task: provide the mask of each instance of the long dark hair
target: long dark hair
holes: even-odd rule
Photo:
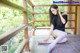
[[[53,20],[55,15],[51,12],[51,8],[58,9],[58,6],[56,5],[51,5],[49,11],[50,21],[50,25],[53,21],[55,20]],[[57,12],[58,18],[57,25],[59,25],[59,27],[62,23],[59,15]],[[61,11],[61,13],[62,13],[62,12]]]

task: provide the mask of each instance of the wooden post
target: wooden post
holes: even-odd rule
[[[35,21],[34,16],[34,6],[32,6],[32,20]],[[34,29],[34,22],[32,22],[32,28]],[[33,33],[33,35],[35,35],[35,31]]]
[[[72,10],[73,6],[68,6],[68,11],[69,13],[74,12]],[[69,18],[67,19],[72,20],[73,19],[72,16],[72,14],[69,14],[68,16]],[[73,21],[69,21],[68,26],[71,28],[73,23],[71,22]],[[72,0],[68,0],[68,2],[72,2]],[[69,5],[72,5],[72,3],[69,3]],[[69,29],[72,30],[74,30],[73,29]],[[75,31],[73,31],[73,32],[74,32]]]
[[[25,12],[23,12],[24,20],[24,24],[28,24],[28,14]],[[29,39],[28,36],[28,29],[27,27],[24,31],[24,35],[25,39]],[[27,6],[26,0],[23,0],[23,6],[26,10]],[[25,50],[28,51],[29,51],[29,43],[27,43],[25,47]]]
[[[76,36],[77,32],[77,5],[75,8],[76,15],[75,13],[75,29],[74,33]]]

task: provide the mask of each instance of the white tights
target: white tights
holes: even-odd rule
[[[54,30],[54,32],[57,36],[57,38],[56,39],[52,41],[52,43],[48,45],[48,53],[52,52],[51,51],[56,45],[58,43],[66,42],[67,40],[66,36],[67,34],[68,33],[58,30]]]

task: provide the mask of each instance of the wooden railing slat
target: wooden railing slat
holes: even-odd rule
[[[17,49],[14,53],[22,53],[23,50],[25,46],[29,40],[29,39],[26,40],[25,38],[22,43],[21,42],[21,46],[20,44]],[[35,29],[32,29],[29,33],[28,35],[31,35]]]
[[[49,22],[51,20],[35,20],[35,22]],[[74,22],[76,20],[67,20],[69,21],[73,21]]]
[[[76,11],[75,16],[75,27],[74,34],[77,34],[77,9],[78,7],[76,5],[75,9],[75,13]]]
[[[31,12],[34,14],[49,14],[49,12],[42,12],[36,13],[38,12]],[[75,14],[75,12],[67,12],[67,14]]]
[[[35,29],[50,29],[50,27],[38,27]],[[75,27],[65,27],[65,29],[75,29]]]
[[[3,37],[0,37],[0,45],[4,44],[4,43],[10,39],[17,34],[22,30],[28,27],[26,24],[24,24],[19,27],[11,31],[9,31],[1,35]]]

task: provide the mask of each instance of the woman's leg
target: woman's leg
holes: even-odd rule
[[[57,43],[64,43],[68,41],[68,39],[66,37],[64,38]]]
[[[49,43],[48,49],[48,53],[50,53],[53,48],[54,48],[57,43],[65,38],[66,38],[67,33],[64,32],[59,30],[54,30],[54,34],[58,37],[54,40],[53,41],[50,45]]]
[[[58,34],[56,34],[56,32],[53,31],[52,33],[53,38],[56,39],[58,36],[60,36],[60,35],[58,35],[58,34],[63,34],[63,31],[58,30],[57,32],[58,32]],[[63,43],[67,41],[67,37],[66,37],[59,41],[58,43]],[[52,43],[53,41],[50,41]],[[64,32],[65,34],[66,32]],[[58,31],[59,31],[59,32]]]

